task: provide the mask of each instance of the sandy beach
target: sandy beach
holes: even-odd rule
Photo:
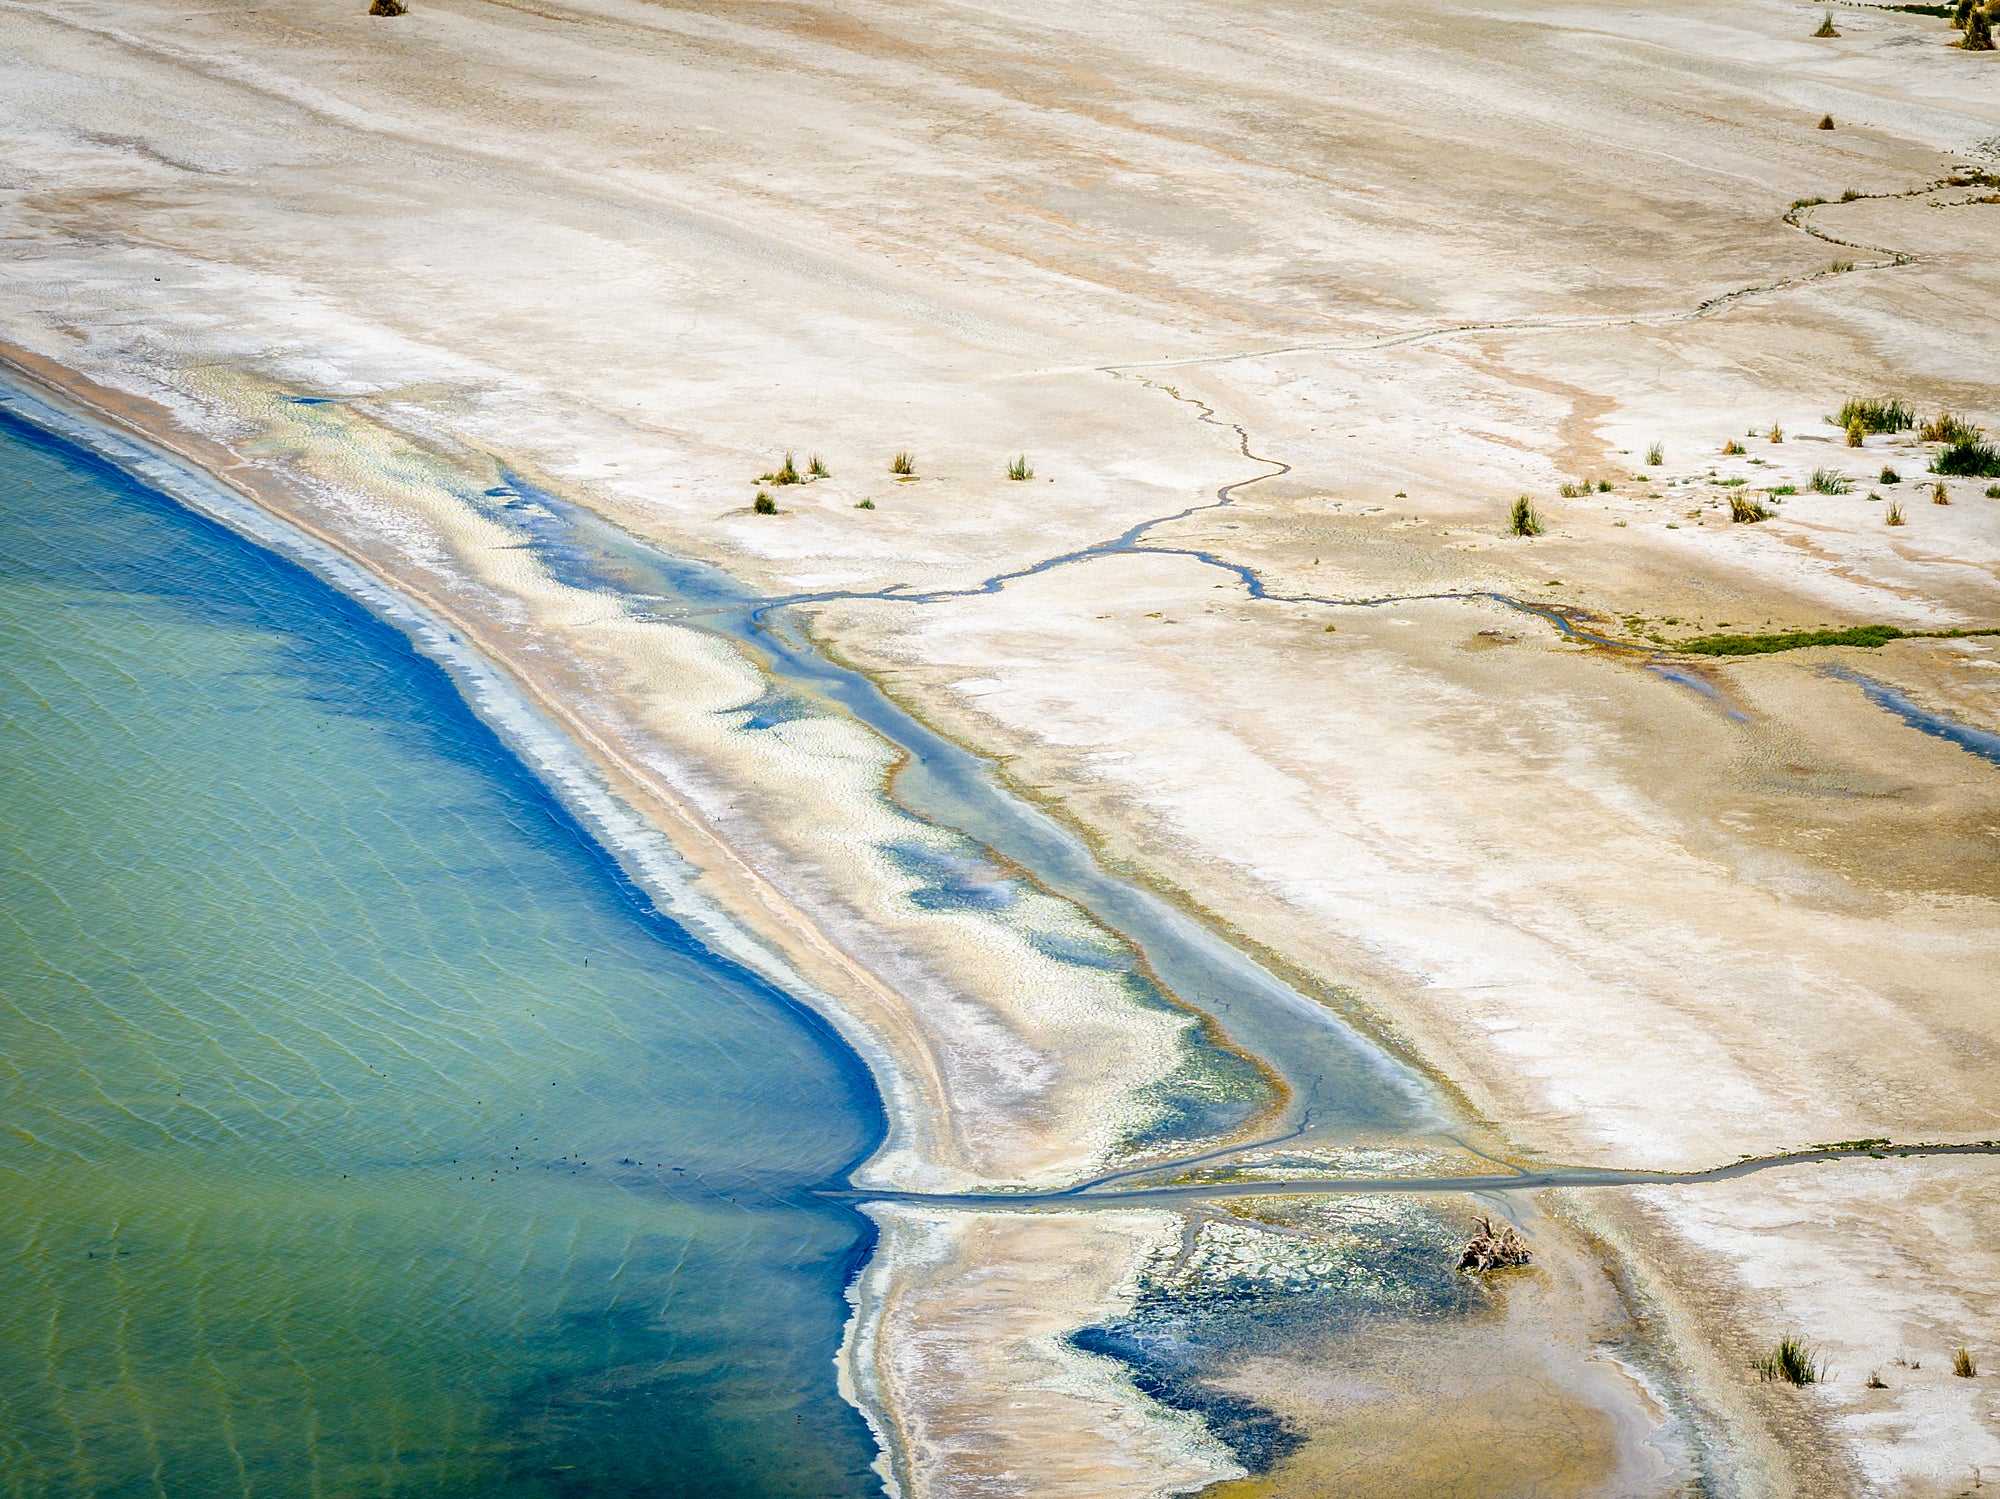
[[[891,1111],[890,1139],[856,1181],[901,1192],[1033,1191],[1259,1138],[1293,1107],[1284,1070],[1156,980],[1116,926],[894,794],[897,746],[717,629],[702,605],[547,538],[540,494],[784,609],[782,627],[996,769],[1004,786],[1426,1080],[1444,1111],[1425,1160],[1690,1170],[1837,1141],[1970,1142],[2000,1137],[1999,641],[2000,619],[2000,504],[1983,476],[1936,481],[1919,429],[1849,435],[1828,418],[1849,398],[1888,398],[2000,431],[2000,66],[1935,17],[1860,6],[1751,5],[1474,7],[781,5],[425,0],[392,19],[354,5],[185,12],[124,0],[0,8],[10,143],[0,342],[15,374],[183,457],[433,611],[584,750],[605,787],[668,840],[709,902],[868,1059]],[[1249,1274],[1273,1285],[1466,1232],[1475,1203],[1365,1224],[1332,1207],[1007,1211],[881,1205],[839,1376],[886,1446],[880,1470],[899,1494],[1959,1494],[2000,1476],[1999,1343],[1969,1379],[1949,1367],[2000,1325],[2000,1168],[1969,1157],[1804,1166],[1699,1188],[1629,1187],[1512,1200],[1538,1249],[1535,1270],[1445,1312],[1405,1303],[1244,1344],[1193,1382],[1279,1416],[1297,1443],[1254,1473],[1200,1412],[1067,1341]],[[1735,657],[1673,651],[1700,636],[1871,626],[1912,638]],[[1801,1389],[1760,1379],[1753,1364],[1785,1333],[1809,1337],[1835,1377]],[[1515,497],[1531,497],[1541,534],[1508,534]],[[788,454],[826,476],[774,483]]]

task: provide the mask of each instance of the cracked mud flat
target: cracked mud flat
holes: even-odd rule
[[[1839,41],[1808,41],[1816,8],[1324,8],[486,5],[447,0],[386,23],[350,7],[186,14],[126,3],[4,8],[9,208],[0,327],[23,369],[221,474],[455,623],[592,755],[608,785],[671,839],[709,898],[831,1015],[881,1078],[894,1126],[864,1183],[925,1190],[1059,1186],[1134,1163],[1193,1097],[1247,1137],[1285,1101],[1179,1003],[1135,999],[1138,967],[1107,928],[881,795],[894,753],[837,712],[772,713],[755,655],[558,574],[485,493],[517,474],[763,596],[915,594],[802,605],[799,626],[933,727],[980,751],[1119,870],[1203,917],[1433,1078],[1476,1147],[1512,1161],[1682,1170],[1844,1139],[1975,1140],[1996,1135],[1995,766],[1877,705],[1853,673],[1972,730],[2000,731],[2000,638],[1726,660],[1652,659],[1653,637],[1878,623],[1928,630],[1999,624],[2000,505],[1969,480],[1931,506],[1909,433],[1850,450],[1822,417],[1849,395],[1891,394],[1997,428],[2000,207],[1945,180],[1994,161],[2000,77],[1929,18],[1841,7]],[[1179,1210],[984,1214],[883,1205],[881,1248],[858,1284],[844,1377],[890,1444],[883,1466],[906,1493],[1358,1492],[1357,1452],[1383,1492],[1959,1493],[2000,1468],[1991,1379],[1939,1376],[1948,1348],[1994,1327],[2000,1187],[1979,1160],[1788,1168],[1712,1187],[1567,1194],[1534,1226],[1544,1265],[1477,1309],[1230,1333],[1190,1379],[1286,1424],[1298,1442],[1253,1475],[1200,1412],[1067,1340],[1189,1298],[1155,1263],[1184,1240]],[[1790,1329],[1837,1350],[1842,1379],[1799,1392],[1759,1385],[1749,1359]],[[754,480],[791,448],[833,470],[753,516]],[[1772,521],[1728,525],[1731,489],[1789,485]],[[1533,542],[1500,535],[1506,504],[1529,492],[1550,524]],[[1550,625],[1561,610],[1640,651],[1594,650]],[[1924,1370],[1867,1391],[1865,1372],[1902,1356]],[[1299,1243],[1340,1243],[1341,1224],[1306,1214]],[[1840,497],[1806,489],[1820,465],[1858,481]],[[986,580],[1093,552],[988,592]]]

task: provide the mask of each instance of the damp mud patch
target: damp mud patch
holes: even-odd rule
[[[1391,1319],[1428,1321],[1464,1316],[1489,1304],[1481,1283],[1454,1270],[1463,1223],[1432,1206],[1392,1200],[1297,1200],[1245,1199],[1191,1220],[1180,1244],[1143,1267],[1129,1313],[1113,1322],[1081,1329],[1069,1337],[1073,1348],[1122,1363],[1138,1390],[1162,1406],[1197,1416],[1252,1475],[1262,1475],[1304,1446],[1307,1437],[1292,1420],[1231,1388],[1235,1377],[1247,1364],[1351,1333],[1368,1322]]]

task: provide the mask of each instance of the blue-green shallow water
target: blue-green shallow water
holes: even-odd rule
[[[878,1492],[870,1433],[834,1389],[845,1281],[870,1247],[865,1219],[809,1196],[873,1149],[884,1124],[868,1075],[821,1023],[660,916],[405,640],[303,570],[263,553],[66,445],[0,418],[0,1373],[0,1493],[11,1495],[841,1495]]]

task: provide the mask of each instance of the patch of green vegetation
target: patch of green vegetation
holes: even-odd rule
[[[756,494],[753,504],[754,512],[761,515],[772,515],[778,513],[778,508],[772,496],[762,490]]]
[[[1885,525],[1899,527],[1906,524],[1906,519],[1900,501],[1892,501],[1885,516]]]
[[[1650,466],[1660,465],[1664,460],[1664,454],[1663,445],[1657,441],[1648,446],[1645,462]]]
[[[1894,485],[1901,483],[1901,477],[1898,471],[1890,466],[1885,466],[1881,471],[1878,477],[1878,482],[1885,485]]]
[[[830,473],[820,455],[814,452],[810,455],[807,472],[812,478],[821,479],[830,477]]]
[[[854,508],[866,510],[872,510],[876,508],[872,499],[865,498],[855,504]]]
[[[1885,1137],[1872,1137],[1860,1139],[1832,1142],[1825,1142],[1813,1147],[1817,1150],[1830,1151],[1874,1151],[1890,1145],[1891,1141]]]
[[[805,482],[796,466],[793,453],[787,451],[782,466],[776,470],[758,476],[758,482],[780,486],[800,484]]]
[[[1731,495],[1730,500],[1732,522],[1740,524],[1760,522],[1771,517],[1774,512],[1757,500],[1743,495]]]
[[[1895,626],[1872,625],[1840,630],[1796,631],[1770,634],[1714,634],[1680,642],[1675,648],[1686,653],[1711,656],[1743,656],[1772,653],[1819,646],[1849,646],[1877,648],[1904,636],[1905,632]]]
[[[1748,483],[1747,479],[1740,477],[1731,477],[1716,481],[1718,487],[1730,488],[1743,486]]]
[[[1034,471],[1023,454],[1015,457],[1008,466],[1007,475],[1010,480],[1017,481],[1024,481],[1034,478]]]
[[[1965,422],[1949,411],[1941,411],[1937,416],[1924,422],[1920,431],[1920,440],[1927,443],[1955,444],[1963,440],[1976,440],[1982,435],[1980,429]]]
[[[1796,495],[1798,491],[1796,486],[1789,484],[1784,484],[1770,487],[1764,491],[1775,499],[1779,499],[1786,496]]]
[[[1820,1382],[1825,1373],[1824,1364],[1816,1352],[1797,1335],[1786,1334],[1771,1352],[1758,1359],[1755,1366],[1761,1378],[1767,1382],[1786,1381],[1798,1387]]]
[[[1841,34],[1834,24],[1831,12],[1826,11],[1821,25],[1812,35],[1816,38],[1837,38]]]
[[[1932,473],[1950,476],[2000,478],[2000,454],[1990,445],[1973,437],[1962,437],[1935,455],[1930,466]]]
[[[1838,471],[1823,466],[1813,470],[1808,480],[1808,487],[1815,492],[1830,495],[1843,495],[1852,492],[1852,481]]]
[[[1874,649],[1898,639],[1952,639],[2000,635],[2000,626],[1930,631],[1907,631],[1892,625],[1865,625],[1836,630],[1829,629],[1763,634],[1712,634],[1676,643],[1675,649],[1692,654],[1715,656],[1747,656],[1823,646],[1849,646]],[[1837,1142],[1816,1147],[1822,1149],[1860,1148],[1880,1142]]]
[[[1544,527],[1538,512],[1529,496],[1521,495],[1513,504],[1510,511],[1508,528],[1511,535],[1531,537],[1543,534]]]
[[[892,474],[900,476],[909,476],[914,475],[914,455],[906,450],[897,452],[892,459],[889,470]]]

